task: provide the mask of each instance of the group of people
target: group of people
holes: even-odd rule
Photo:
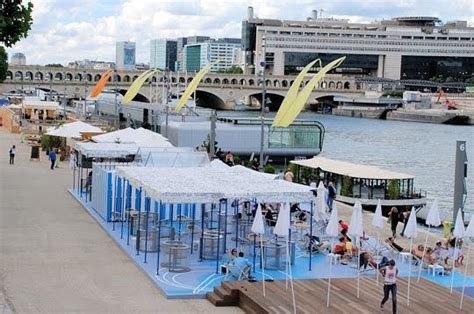
[[[397,233],[397,227],[399,223],[404,223],[403,229],[402,230],[400,234],[400,236],[404,237],[404,233],[409,219],[411,214],[411,210],[407,209],[407,210],[398,211],[397,207],[392,207],[389,212],[388,215],[388,221],[391,225],[392,237],[396,239]]]
[[[48,157],[51,162],[50,170],[54,170],[55,166],[57,169],[59,166],[58,162],[59,162],[58,154],[58,150],[54,148],[53,148],[49,151],[48,156]],[[16,147],[14,144],[9,150],[9,163],[10,165],[14,165],[16,153]]]
[[[227,271],[231,272],[231,274],[239,279],[242,277],[245,277],[249,279],[252,279],[252,264],[247,260],[249,259],[245,258],[244,252],[238,252],[236,248],[232,248],[227,264],[227,267],[228,265]],[[237,272],[233,273],[231,269],[228,268],[231,267],[234,266],[237,268]]]

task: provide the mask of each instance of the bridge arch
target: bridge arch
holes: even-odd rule
[[[65,80],[67,80],[72,81],[73,79],[73,74],[69,72],[67,72],[65,76]]]
[[[248,84],[250,86],[254,86],[255,84],[255,80],[253,79],[249,79]]]
[[[229,81],[228,78],[224,78],[222,81],[222,85],[229,85]]]
[[[279,88],[280,86],[280,81],[278,80],[274,80],[273,83],[273,87]]]
[[[16,70],[14,79],[17,80],[22,80],[23,78],[23,72],[19,71],[17,71]]]
[[[241,86],[243,86],[247,85],[246,82],[246,80],[244,79],[240,79],[240,82],[239,82]]]
[[[121,82],[122,80],[122,79],[121,75],[117,74],[115,74],[115,79],[117,82]]]
[[[25,71],[25,80],[33,80],[33,73],[31,71],[27,71],[26,73]]]
[[[321,82],[320,88],[322,89],[326,89],[327,87],[327,83],[328,82],[325,81]]]
[[[172,83],[176,83],[176,77],[172,76],[174,77],[171,77],[171,81]]]
[[[234,79],[231,80],[231,85],[238,85],[238,80],[234,78]]]
[[[220,79],[219,78],[215,78],[213,82],[213,84],[218,85],[222,84],[221,83]]]
[[[82,81],[83,76],[82,75],[81,73],[76,73],[74,76],[74,80],[77,81]]]
[[[133,81],[135,81],[139,76],[138,75],[134,75],[133,77]]]
[[[269,109],[271,111],[277,111],[281,105],[282,102],[284,98],[284,96],[276,93],[268,92],[267,90],[266,95],[266,99],[267,103],[266,105]],[[257,102],[259,106],[260,107],[261,107],[262,101],[262,93],[253,93],[247,96],[251,99],[251,103]]]
[[[204,84],[212,84],[212,79],[208,77],[204,79]]]
[[[196,104],[201,107],[208,108],[224,110],[227,109],[224,100],[218,96],[212,93],[198,89],[197,91],[196,89]]]
[[[180,77],[179,79],[179,83],[182,84],[184,84],[186,81],[185,77]]]
[[[284,87],[288,87],[288,81],[286,80],[282,80],[281,82],[281,86]]]
[[[85,77],[84,77],[86,81],[91,82],[92,82],[93,76],[92,78],[92,74],[88,73],[88,75],[87,73]]]
[[[56,72],[54,75],[54,79],[60,81],[64,80],[63,79],[63,74],[60,72]]]
[[[340,81],[339,80],[336,84],[336,89],[342,89],[343,87],[343,83]]]
[[[193,78],[191,77],[190,76],[187,80],[187,82],[188,84],[192,82]]]
[[[272,83],[270,79],[267,79],[265,82],[265,86],[268,87],[272,87]]]
[[[13,79],[13,75],[12,71],[7,71],[6,74],[6,78],[7,80],[11,80]]]
[[[94,81],[99,81],[101,79],[102,75],[100,74],[96,74],[94,77]]]
[[[330,81],[328,85],[328,88],[331,89],[335,89],[336,85],[334,81]]]
[[[130,79],[130,75],[124,75],[123,80],[123,82],[130,82],[131,78]]]
[[[345,82],[344,85],[344,89],[350,89],[351,87],[351,86],[350,82]]]

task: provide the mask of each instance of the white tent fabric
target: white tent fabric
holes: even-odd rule
[[[78,151],[83,155],[87,157],[106,158],[123,158],[127,156],[136,154],[139,148],[136,144],[101,143],[83,142],[77,142],[74,144],[74,148]]]
[[[157,133],[146,129],[141,128],[137,129],[127,128],[125,129],[119,130],[96,136],[92,137],[93,142],[102,143],[106,142],[111,143],[134,143],[141,147],[174,147],[168,140],[168,139]]]
[[[318,219],[322,219],[326,213],[327,205],[325,197],[326,193],[326,189],[322,181],[321,180],[317,188],[316,207],[316,212],[315,217]],[[333,202],[333,206],[334,208],[334,204]]]
[[[464,236],[470,238],[474,238],[474,214],[471,214],[471,216],[469,224],[465,231]]]
[[[220,160],[219,159],[215,159],[210,162],[210,165],[212,168],[221,169],[227,170],[231,168],[226,164]]]
[[[382,212],[382,208],[380,199],[379,198],[377,205],[375,213],[372,220],[372,226],[379,229],[383,229],[384,225],[384,222]]]
[[[146,160],[141,162],[148,167],[178,167],[182,168],[187,167],[209,167],[209,163],[210,165],[208,154],[204,152],[175,152],[171,151],[156,152],[150,153]]]
[[[392,179],[412,179],[415,177],[411,175],[384,170],[376,167],[365,165],[355,164],[337,160],[333,160],[318,156],[310,159],[302,160],[293,160],[291,163],[316,169],[321,169],[324,171],[342,175],[356,178],[377,179],[385,180]]]
[[[406,237],[410,238],[411,239],[415,239],[417,236],[417,229],[416,212],[414,208],[415,207],[412,207],[410,216],[404,233]]]
[[[327,225],[325,231],[327,235],[333,237],[337,237],[339,233],[339,226],[338,219],[337,206],[334,206],[333,211],[332,209],[328,224]]]
[[[99,133],[104,131],[99,128],[83,122],[81,121],[75,121],[75,122],[63,124],[56,127],[49,128],[46,134],[52,136],[64,137],[69,138],[77,138],[81,137],[81,132]]]
[[[256,234],[260,234],[261,235],[265,233],[265,230],[264,225],[262,212],[260,202],[257,207],[256,213],[255,215],[251,229],[252,232]]]
[[[360,201],[357,200],[353,207],[353,211],[351,216],[350,227],[348,233],[349,235],[354,237],[357,239],[363,235],[363,230],[362,211],[362,207]]]
[[[277,221],[273,231],[274,234],[279,236],[282,237],[288,237],[290,224],[290,217],[289,219],[290,212],[289,203],[284,203],[280,208],[280,209]]]
[[[458,239],[463,238],[465,234],[464,223],[462,217],[462,211],[460,210],[458,210],[455,223],[453,232],[453,236]]]
[[[237,199],[242,198],[248,199],[255,198],[260,202],[282,202],[286,201],[301,202],[310,202],[312,197],[310,187],[281,180],[272,180],[262,176],[250,175],[205,167],[174,168],[136,167],[118,167],[116,171],[117,175],[124,177],[136,186],[141,186],[147,194],[158,200],[171,203],[202,202],[200,203],[216,202],[220,199],[225,198]]]
[[[430,226],[436,226],[434,227],[441,225],[440,213],[438,205],[438,201],[439,200],[435,199],[428,213],[425,223]]]

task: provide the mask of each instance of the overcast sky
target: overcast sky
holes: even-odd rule
[[[27,64],[66,63],[70,61],[86,59],[109,61],[115,61],[115,41],[134,40],[137,44],[137,62],[149,63],[149,40],[157,38],[174,38],[184,36],[205,35],[217,38],[222,37],[241,37],[241,21],[246,18],[247,6],[254,6],[255,15],[261,18],[304,20],[315,9],[323,9],[323,17],[347,18],[354,22],[388,19],[395,16],[439,16],[443,21],[454,20],[468,20],[474,27],[474,0],[333,0],[327,1],[305,0],[118,0],[34,0],[34,22],[28,38],[21,41],[11,48],[7,49],[9,53],[22,52],[26,54]]]

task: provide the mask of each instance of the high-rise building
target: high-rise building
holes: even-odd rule
[[[344,63],[334,71],[338,73],[364,75],[392,79],[414,79],[427,80],[437,76],[450,77],[454,80],[462,80],[473,75],[474,71],[474,27],[469,27],[466,21],[458,21],[443,23],[436,17],[401,17],[369,23],[352,23],[347,20],[328,18],[320,18],[316,14],[304,21],[294,21],[256,18],[253,14],[253,9],[249,8],[248,18],[242,24],[242,48],[245,54],[245,73],[256,73],[261,70],[264,50],[266,55],[266,72],[276,75],[297,74],[306,64],[318,58],[325,64],[339,57],[346,56]]]
[[[22,53],[16,53],[12,54],[10,62],[11,65],[26,65],[26,58],[24,54]]]
[[[116,68],[119,70],[132,70],[135,68],[135,64],[136,46],[135,42],[123,41],[116,43]]]
[[[188,44],[193,44],[202,43],[211,39],[207,36],[191,36],[189,37],[181,37],[177,39],[177,61],[178,65],[177,70],[182,71],[185,69],[183,61],[184,55],[183,56],[184,47]]]
[[[192,44],[186,45],[184,51],[184,71],[198,71],[210,63],[220,60],[220,62],[211,67],[211,72],[218,72],[221,70],[225,70],[235,65],[240,65],[239,58],[235,55],[240,53],[240,39],[221,39],[217,40],[210,40],[204,43]]]
[[[175,64],[177,60],[177,40],[161,39],[150,40],[150,68],[157,68],[163,70],[167,70],[176,71]]]

